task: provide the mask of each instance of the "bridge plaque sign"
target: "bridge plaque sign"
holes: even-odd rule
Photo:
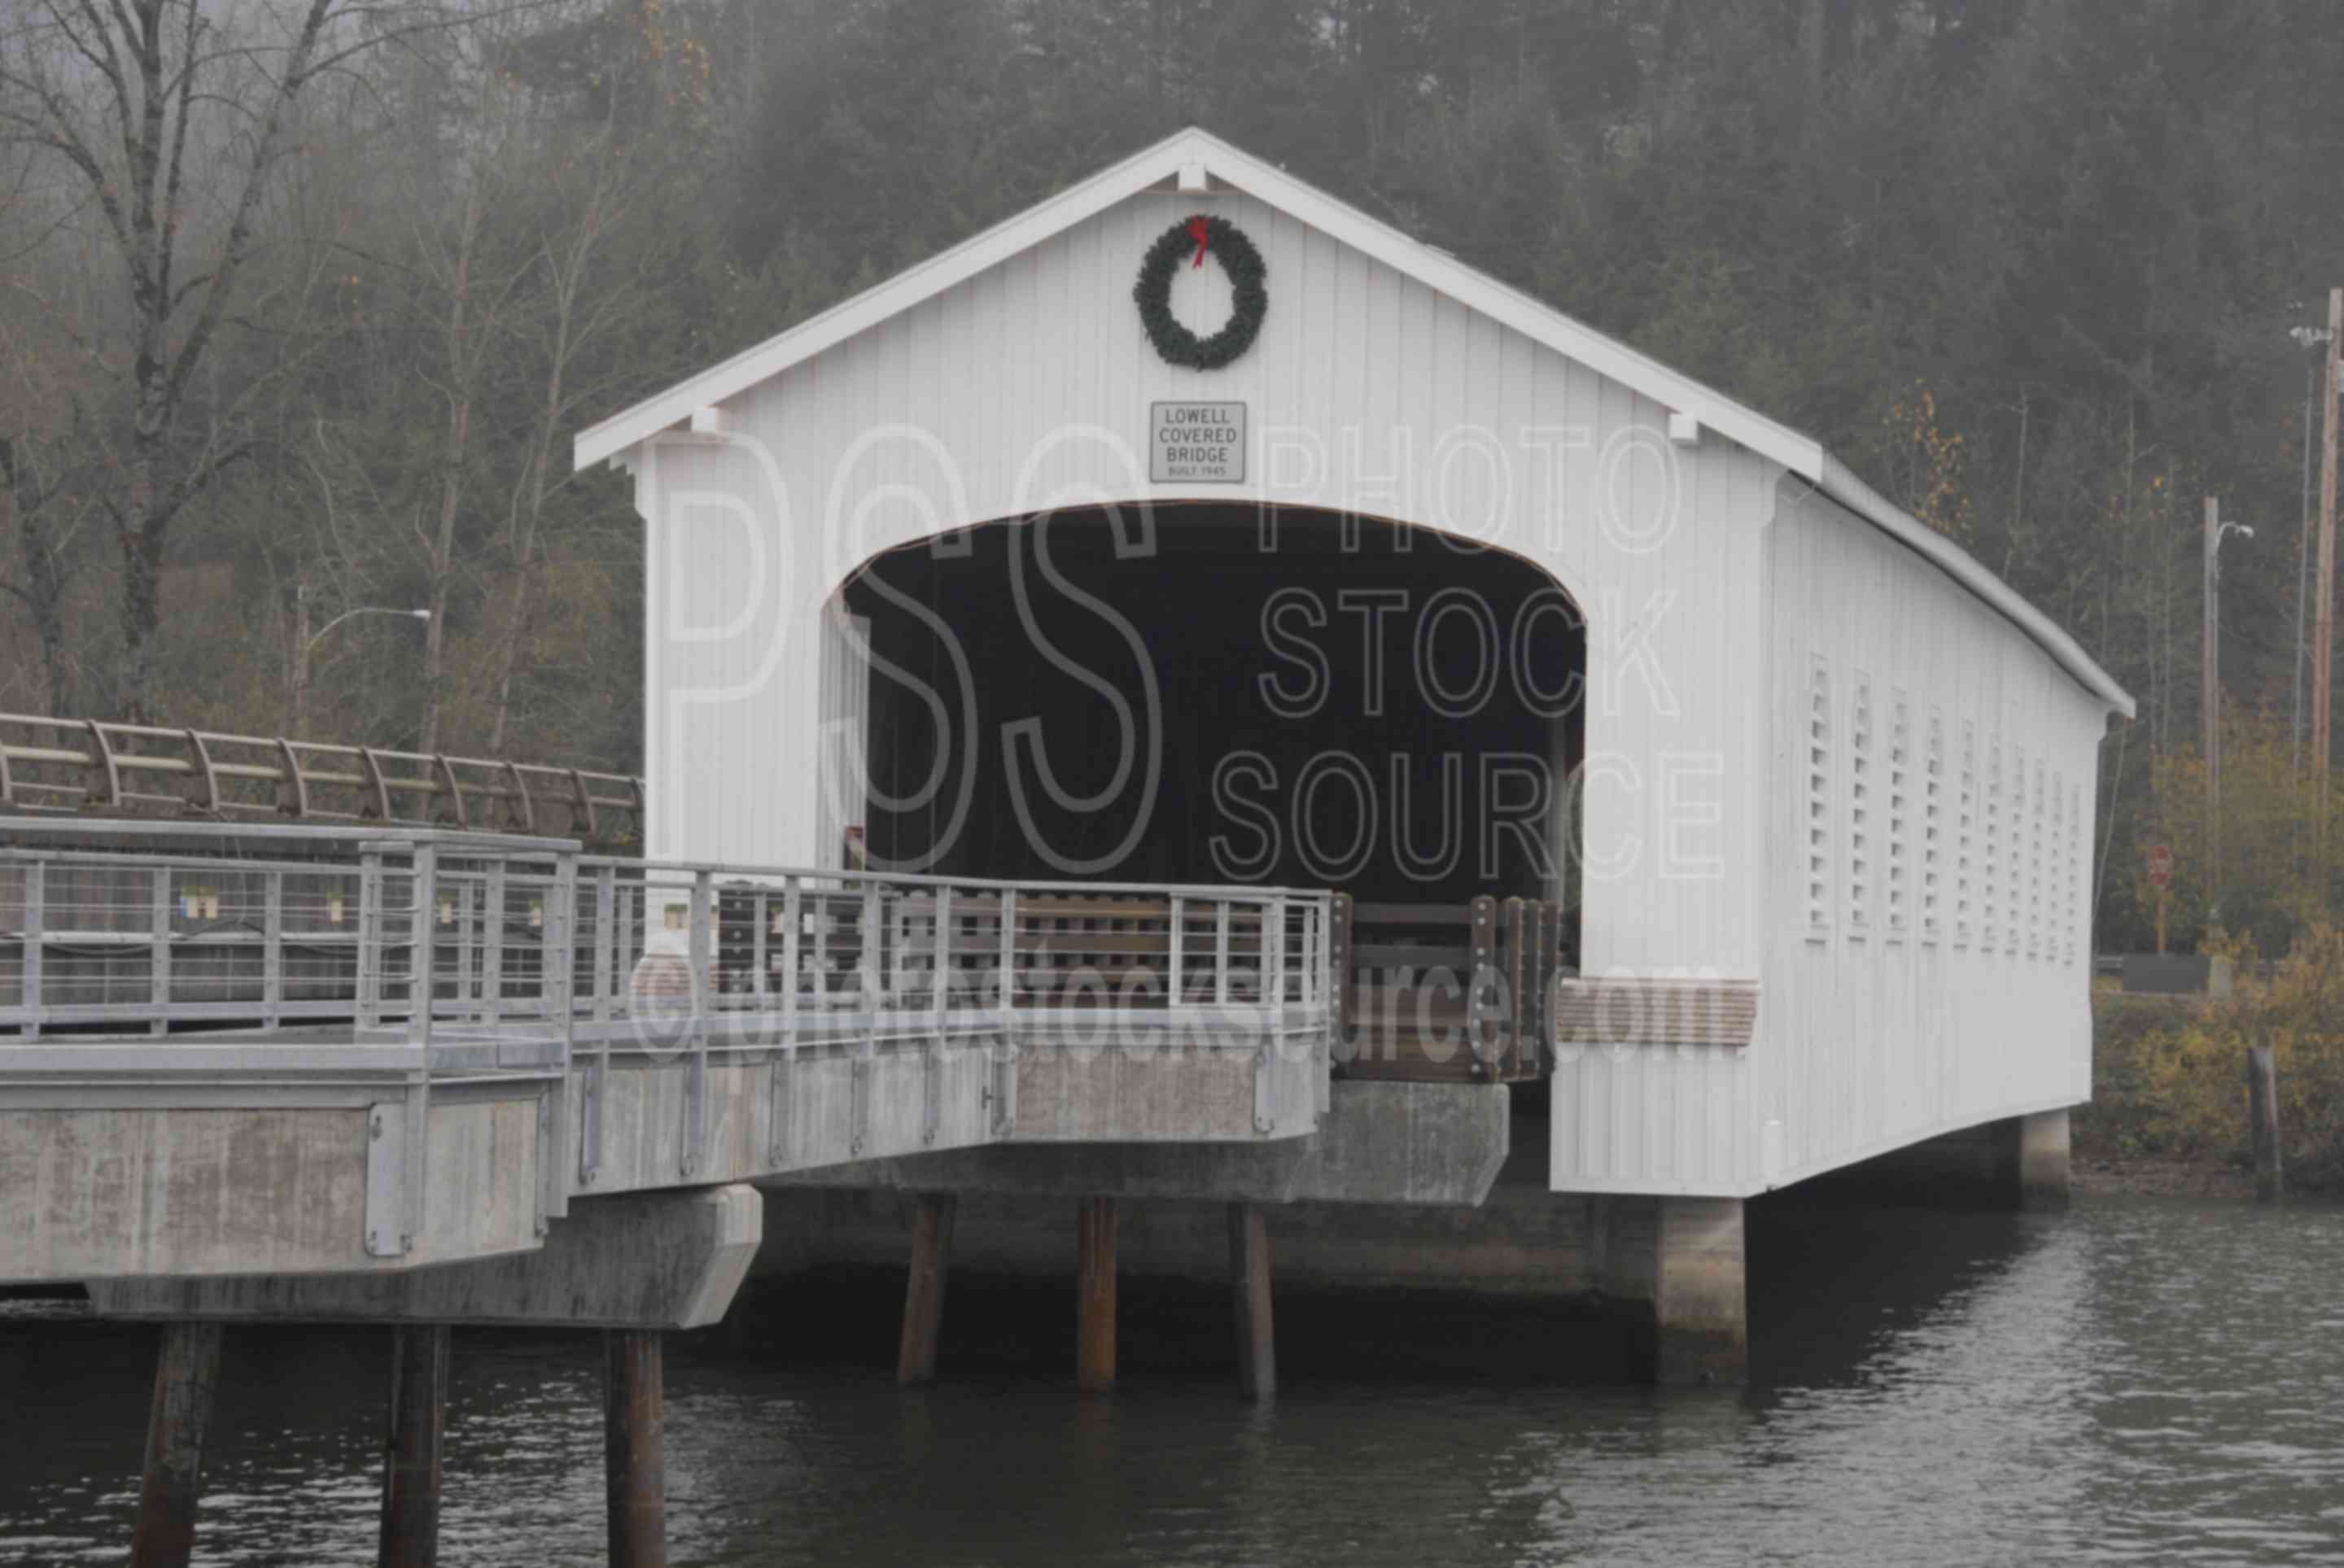
[[[1242,483],[1246,477],[1247,405],[1240,402],[1157,402],[1152,403],[1149,438],[1151,483]]]

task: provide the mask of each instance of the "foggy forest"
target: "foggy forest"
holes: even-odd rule
[[[10,0],[0,45],[0,708],[632,769],[641,751],[640,531],[622,475],[570,472],[576,429],[953,244],[1182,125],[1197,124],[1823,441],[1915,518],[1953,538],[2071,631],[2141,702],[2101,752],[2100,944],[2146,944],[2144,845],[2175,846],[2177,932],[2220,920],[2280,945],[2339,897],[2310,867],[2303,538],[2315,480],[2319,352],[2301,341],[2344,276],[2344,214],[2329,206],[2344,143],[2344,28],[2312,25],[2327,8],[2258,0],[574,0],[449,6],[341,0]],[[2223,552],[2229,899],[2211,912],[2198,877],[2200,517],[2207,496],[2258,533]],[[367,605],[429,608],[430,619],[361,618],[306,657],[310,629]]]

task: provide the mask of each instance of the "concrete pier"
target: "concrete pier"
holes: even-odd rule
[[[450,1332],[446,1325],[403,1325],[391,1331],[392,1362],[378,1557],[381,1568],[430,1568],[436,1563],[441,1487],[441,1444],[449,1376]]]
[[[2068,1206],[2070,1172],[2069,1111],[2063,1108],[1983,1123],[1908,1145],[1800,1182],[1795,1191],[1814,1201],[1969,1211],[2061,1211]]]
[[[1480,1203],[1266,1202],[1152,1196],[1160,1173],[1144,1167],[1140,1189],[1069,1202],[1038,1158],[994,1172],[1015,1185],[993,1191],[956,1156],[945,1157],[976,1184],[957,1195],[952,1240],[954,1269],[993,1278],[1062,1279],[1067,1251],[1076,1252],[1082,1300],[1078,1326],[1086,1387],[1111,1383],[1115,1273],[1228,1292],[1236,1322],[1240,1389],[1262,1398],[1277,1388],[1269,1230],[1278,1230],[1277,1285],[1309,1293],[1456,1297],[1464,1312],[1473,1301],[1552,1302],[1563,1313],[1612,1321],[1634,1355],[1617,1363],[1624,1377],[1679,1382],[1740,1382],[1747,1355],[1744,1219],[1741,1200],[1553,1193],[1544,1187],[1546,1149],[1527,1136]],[[924,1198],[914,1191],[771,1188],[767,1243],[757,1268],[769,1277],[834,1267],[897,1269],[924,1221]],[[1066,1151],[1067,1162],[1096,1179],[1108,1174],[1093,1151]],[[1360,1191],[1379,1191],[1375,1171],[1340,1171]]]
[[[915,1387],[935,1380],[956,1198],[949,1193],[926,1193],[916,1199],[897,1369],[898,1385]]]
[[[162,1330],[138,1509],[129,1561],[132,1568],[182,1568],[190,1561],[200,1488],[202,1450],[210,1423],[221,1358],[222,1329],[217,1323],[172,1323]]]
[[[1652,1370],[1654,1382],[1665,1386],[1743,1382],[1747,1377],[1746,1263],[1743,1202],[1736,1199],[1665,1198],[1655,1200],[1658,1212],[1650,1293],[1657,1339]]]

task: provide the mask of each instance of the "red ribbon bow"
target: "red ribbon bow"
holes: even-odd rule
[[[1188,235],[1196,243],[1197,248],[1192,264],[1192,268],[1201,268],[1206,256],[1209,236],[1208,219],[1201,215],[1190,217],[1186,227]]]

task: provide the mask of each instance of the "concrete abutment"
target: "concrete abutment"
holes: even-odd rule
[[[960,1191],[950,1201],[951,1269],[964,1282],[1064,1288],[1070,1259],[1076,1267],[1077,1381],[1085,1390],[1104,1391],[1115,1381],[1118,1326],[1122,1351],[1145,1357],[1156,1341],[1152,1304],[1167,1294],[1228,1302],[1239,1392],[1249,1398],[1269,1398],[1278,1382],[1271,1261],[1276,1235],[1276,1295],[1301,1296],[1313,1312],[1335,1311],[1366,1329],[1391,1304],[1450,1303],[1458,1344],[1470,1344],[1477,1305],[1513,1313],[1552,1306],[1556,1320],[1612,1325],[1598,1340],[1616,1345],[1595,1370],[1603,1380],[1727,1383],[1743,1377],[1748,1347],[1743,1204],[1740,1200],[1552,1193],[1531,1183],[1500,1182],[1480,1206],[1251,1201],[1119,1194],[1069,1200],[1052,1191]],[[769,1191],[768,1246],[759,1260],[760,1287],[784,1292],[819,1278],[881,1274],[905,1281],[898,1372],[934,1367],[935,1311],[944,1291],[926,1282],[938,1200],[931,1193],[866,1189],[786,1188]]]
[[[1790,1189],[1803,1201],[1970,1212],[2057,1212],[2068,1208],[2070,1182],[2070,1111],[2065,1107],[1981,1123],[1894,1150],[1805,1181]]]

